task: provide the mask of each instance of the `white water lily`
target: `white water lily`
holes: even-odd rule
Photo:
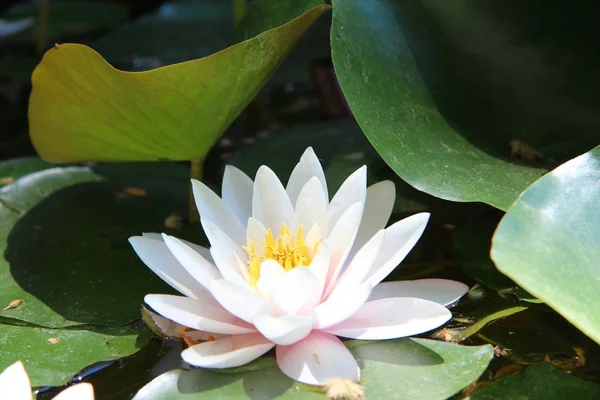
[[[240,170],[230,166],[225,169],[221,199],[201,182],[193,181],[193,189],[203,228],[210,242],[210,250],[167,235],[150,234],[131,238],[130,242],[143,262],[159,276],[184,296],[149,294],[144,301],[161,315],[189,328],[214,334],[216,339],[193,345],[182,352],[183,359],[194,366],[216,368],[236,367],[252,361],[275,347],[277,362],[284,374],[306,384],[323,385],[335,379],[360,380],[360,370],[353,356],[338,337],[373,340],[399,338],[426,332],[443,324],[451,318],[451,313],[445,306],[455,302],[467,291],[467,286],[459,282],[437,279],[380,283],[406,256],[423,233],[429,217],[427,213],[416,214],[385,228],[393,207],[395,192],[394,184],[388,180],[366,188],[366,167],[360,168],[347,179],[330,201],[322,168],[313,150],[308,148],[293,171],[285,188],[274,173],[266,165],[259,168],[254,182]]]
[[[0,373],[0,398],[9,400],[32,400],[32,395],[30,380],[22,362],[17,361]],[[88,383],[81,383],[69,387],[61,392],[52,399],[56,400],[94,400],[94,393],[92,385]]]

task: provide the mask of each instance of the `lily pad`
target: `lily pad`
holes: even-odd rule
[[[473,400],[490,400],[513,399],[542,400],[561,400],[571,398],[592,400],[600,398],[600,385],[582,380],[571,375],[560,371],[548,363],[542,362],[534,365],[517,374],[502,379],[469,396]]]
[[[542,174],[544,170],[516,164],[486,153],[466,140],[439,112],[421,77],[401,29],[402,19],[398,3],[391,0],[373,0],[366,2],[358,0],[334,0],[333,19],[331,38],[333,62],[342,89],[354,114],[364,133],[382,157],[402,179],[419,190],[447,200],[466,202],[480,201],[505,211],[524,189]]]
[[[48,51],[34,72],[32,79],[33,85],[29,106],[30,135],[34,146],[43,159],[56,162],[99,160],[104,161],[203,160],[211,146],[250,101],[306,30],[330,6],[322,5],[313,8],[286,24],[204,58],[139,73],[128,73],[114,69],[97,53],[89,47],[73,44],[60,45]]]
[[[600,343],[600,303],[597,298],[600,291],[600,216],[596,211],[600,194],[600,146],[560,166],[533,184],[516,201],[501,221],[493,237],[491,256],[499,270],[508,276],[526,290],[553,308],[591,338]]]
[[[0,353],[0,371],[19,360],[23,361],[30,378],[32,386],[59,386],[65,384],[79,371],[87,366],[100,361],[112,360],[131,355],[145,345],[151,336],[147,328],[125,327],[116,327],[100,329],[51,329],[35,327],[0,324],[0,345],[3,349]]]
[[[477,379],[487,366],[493,355],[491,346],[468,347],[436,341],[419,339],[398,339],[400,340],[373,342],[355,341],[346,342],[351,351],[357,359],[362,371],[362,380],[366,398],[379,399],[446,399]],[[137,400],[172,399],[229,399],[233,398],[246,399],[272,398],[283,399],[323,399],[324,395],[320,389],[295,382],[284,375],[273,363],[263,362],[257,365],[257,369],[240,373],[225,373],[214,370],[200,369],[189,371],[174,370],[160,376],[141,389],[133,399]]]
[[[0,259],[0,309],[7,307],[13,300],[23,300],[20,306],[0,312],[0,317],[14,319],[47,327],[61,327],[80,324],[123,325],[139,317],[139,307],[146,293],[170,291],[168,287],[142,264],[127,242],[128,237],[148,231],[168,231],[181,235],[181,232],[165,228],[165,220],[174,212],[184,216],[188,200],[188,173],[184,165],[158,163],[154,164],[114,164],[91,167],[70,167],[52,168],[26,174],[0,189],[3,205],[0,209],[0,250],[4,256]],[[0,163],[0,172],[7,171],[16,176],[22,171],[30,172],[30,167],[47,168],[38,158]],[[196,242],[200,236],[200,228],[194,226],[197,230]]]

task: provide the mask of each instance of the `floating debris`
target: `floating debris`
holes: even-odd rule
[[[57,338],[49,338],[47,341],[51,344],[57,344],[59,341],[59,339]]]
[[[4,311],[14,309],[21,305],[23,301],[23,299],[18,299],[11,301],[8,306],[1,310]]]

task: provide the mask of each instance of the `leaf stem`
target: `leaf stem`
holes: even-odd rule
[[[41,57],[43,54],[46,46],[47,34],[47,29],[49,12],[50,6],[50,0],[42,0],[40,5],[38,22],[37,27],[36,53]]]
[[[190,163],[190,175],[192,179],[198,180],[202,180],[203,170],[203,160],[192,160]],[[190,182],[189,210],[189,223],[199,222],[199,214],[195,204],[192,186]]]
[[[247,0],[232,0],[233,16],[234,16],[235,26],[239,26],[239,23],[246,13],[247,9]]]

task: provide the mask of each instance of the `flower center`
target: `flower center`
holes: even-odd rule
[[[318,247],[318,242],[314,247],[313,251],[306,245],[303,239],[303,228],[300,226],[295,236],[291,234],[285,223],[277,240],[270,229],[266,233],[264,242],[261,245],[264,251],[262,257],[257,254],[255,245],[250,239],[247,246],[242,246],[249,256],[248,267],[250,283],[254,287],[260,275],[260,265],[263,260],[267,259],[271,259],[277,262],[287,271],[299,266],[309,266],[312,258]]]

